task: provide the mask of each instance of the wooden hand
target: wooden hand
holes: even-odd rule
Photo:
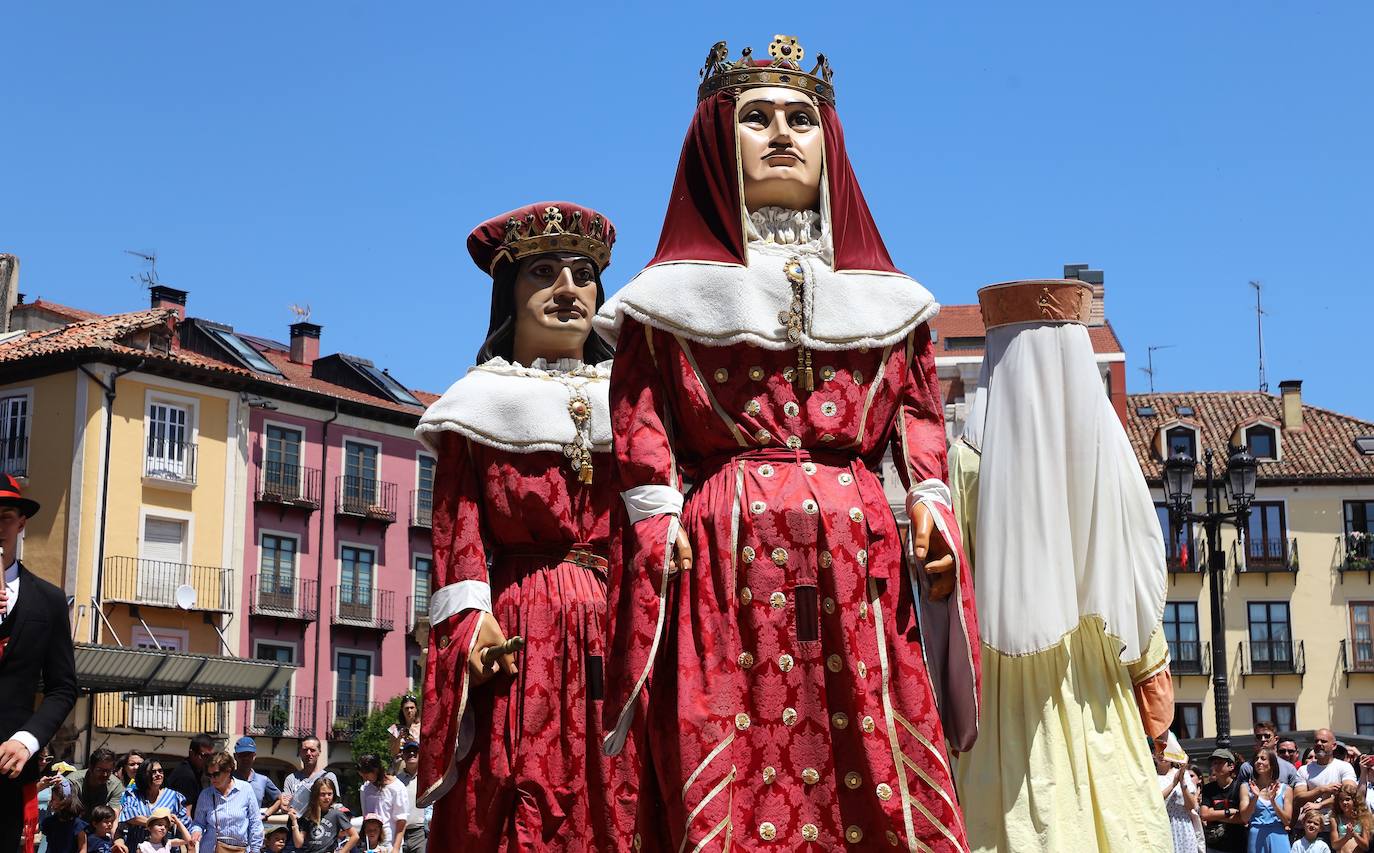
[[[686,572],[691,570],[693,561],[692,548],[684,530],[679,526],[673,546],[673,555],[670,563],[669,576],[675,575],[679,572]]]
[[[508,641],[492,613],[483,613],[479,624],[477,640],[469,657],[468,663],[470,676],[474,685],[481,685],[501,672],[512,677],[518,673],[513,651],[507,651],[490,664],[484,663],[483,654],[489,647],[502,646]]]
[[[945,600],[953,591],[955,584],[955,560],[951,547],[934,523],[933,513],[924,503],[915,502],[908,508],[912,549],[918,561],[924,561],[923,567],[930,584],[930,596],[933,601]]]

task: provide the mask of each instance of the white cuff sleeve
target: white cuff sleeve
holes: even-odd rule
[[[31,733],[21,730],[14,733],[10,739],[17,741],[27,748],[31,758],[39,752],[40,747],[35,737]]]
[[[916,503],[925,500],[931,500],[948,508],[952,507],[951,493],[948,485],[939,479],[931,478],[914,485],[909,490],[906,498],[908,510]]]
[[[683,495],[674,487],[663,485],[643,485],[622,492],[621,496],[626,506],[630,521],[634,523],[651,516],[665,513],[680,515],[683,504]]]
[[[486,581],[466,580],[445,586],[433,592],[430,601],[430,625],[435,626],[457,614],[467,610],[479,610],[485,612],[492,612],[490,585]]]

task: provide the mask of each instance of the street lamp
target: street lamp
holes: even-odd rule
[[[1257,461],[1245,447],[1231,447],[1224,480],[1220,485],[1213,477],[1213,450],[1207,449],[1204,453],[1206,510],[1200,514],[1191,511],[1196,460],[1181,451],[1165,461],[1163,476],[1171,520],[1180,529],[1188,522],[1202,523],[1208,542],[1208,567],[1210,595],[1214,699],[1218,747],[1229,748],[1231,743],[1223,599],[1224,553],[1219,543],[1222,523],[1232,523],[1240,532],[1245,530],[1255,492]],[[1218,490],[1224,490],[1229,510],[1221,510],[1222,497]]]

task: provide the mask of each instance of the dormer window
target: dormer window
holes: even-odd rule
[[[1166,452],[1165,457],[1169,458],[1181,454],[1197,460],[1197,439],[1196,432],[1193,428],[1186,426],[1175,426],[1166,431]]]
[[[1278,453],[1277,431],[1271,426],[1259,424],[1248,427],[1245,433],[1245,444],[1249,451],[1256,459],[1263,460],[1277,459]]]

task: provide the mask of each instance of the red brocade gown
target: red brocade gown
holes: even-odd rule
[[[537,448],[562,445],[575,436],[568,416],[569,388],[523,367],[488,362],[457,383],[421,420],[420,435],[438,453],[433,524],[436,592],[424,686],[419,801],[434,804],[429,840],[430,851],[615,851],[634,833],[635,750],[612,760],[600,752],[606,607],[606,571],[611,519],[617,498],[611,472],[605,409],[606,369],[581,387],[592,408],[593,483],[583,483],[562,450]],[[469,686],[467,662],[483,604],[490,607],[506,636],[523,635],[528,646],[516,656],[519,674]]]
[[[613,752],[646,712],[647,742],[673,850],[964,850],[966,834],[951,778],[946,736],[919,634],[914,576],[904,559],[896,522],[877,475],[885,452],[894,447],[904,487],[940,493],[946,476],[946,439],[928,329],[921,320],[935,311],[934,302],[884,341],[811,350],[814,391],[797,386],[798,349],[742,342],[735,333],[762,312],[760,340],[772,333],[764,290],[786,281],[772,273],[798,257],[776,248],[752,252],[748,269],[673,264],[650,268],[603,308],[598,327],[619,335],[610,397],[618,475],[627,503],[662,486],[687,492],[680,519],[693,548],[694,565],[686,572],[668,573],[666,549],[679,521],[667,510],[638,518],[613,562],[607,750]],[[948,603],[967,695],[976,696],[977,664],[972,589],[948,502],[928,502],[958,557],[960,582]],[[846,299],[817,292],[807,297],[809,327],[845,327]],[[858,286],[857,278],[841,281],[815,253],[802,256],[808,288]],[[870,275],[879,303],[867,309],[901,315],[904,304],[882,305],[883,288],[902,286]],[[712,303],[698,309],[676,299],[702,300]],[[696,295],[673,277],[696,281]],[[703,274],[724,277],[703,286]],[[647,693],[647,712],[635,703]]]

